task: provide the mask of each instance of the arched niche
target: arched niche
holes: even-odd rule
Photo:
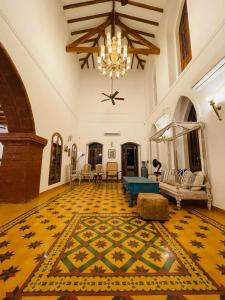
[[[25,87],[17,70],[11,59],[1,43],[0,44],[0,105],[3,112],[4,120],[8,133],[0,133],[0,141],[3,146],[3,152],[0,170],[0,202],[23,202],[38,196],[39,192],[41,168],[43,148],[47,144],[47,140],[36,135],[35,132],[35,126],[31,107]]]
[[[184,121],[188,121],[188,117],[190,112],[192,108],[193,107],[194,107],[196,114],[196,122],[198,118],[197,110],[195,105],[192,100],[191,100],[186,96],[181,96],[178,101],[175,108],[173,118],[173,120],[179,122],[179,121],[183,122]]]
[[[187,168],[194,172],[202,170],[201,161],[201,152],[198,133],[197,131],[193,131],[184,136],[182,142],[178,142],[178,151],[179,155],[178,159],[181,166],[182,164],[184,168]],[[194,104],[189,98],[185,96],[181,96],[176,106],[174,114],[174,120],[178,122],[180,121],[191,122],[197,122],[198,120],[197,112]]]

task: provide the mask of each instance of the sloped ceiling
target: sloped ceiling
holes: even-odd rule
[[[144,69],[147,55],[160,55],[160,50],[155,44],[155,39],[161,18],[163,16],[166,0],[92,0],[88,1],[62,0],[62,3],[67,22],[71,32],[71,42],[66,47],[67,52],[75,52],[79,54],[79,58],[82,69],[86,67],[95,67],[100,45],[104,43],[106,32],[111,30],[112,34],[119,28],[122,32],[123,42],[128,44],[129,52],[132,56],[132,67],[135,67]]]

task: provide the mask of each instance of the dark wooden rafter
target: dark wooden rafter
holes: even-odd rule
[[[128,0],[118,0],[118,2],[121,2],[121,5],[124,6],[128,4]]]
[[[134,60],[135,57],[133,53],[131,65],[131,70],[133,68]]]
[[[116,0],[117,2],[121,2],[122,6],[129,5],[135,6],[138,7],[145,9],[146,9],[158,12],[163,13],[164,10],[161,8],[134,1],[130,0]],[[72,4],[66,5],[63,6],[64,11],[65,10],[82,7],[85,6],[94,5],[103,3],[113,1],[111,0],[92,0],[90,1],[80,2]]]
[[[145,45],[141,42],[136,40],[130,39],[133,44],[143,45],[141,46]]]
[[[128,35],[130,35],[137,39],[140,42],[147,47],[151,49],[152,53],[150,54],[160,54],[160,49],[152,43],[146,39],[129,27],[125,25],[125,24],[121,22],[119,18],[117,18],[116,21],[118,26]]]
[[[82,53],[99,53],[100,51],[100,47],[96,46],[88,47],[74,47],[68,50],[67,52],[75,52],[79,54]],[[152,53],[151,49],[143,48],[134,48],[133,46],[128,48],[128,53],[132,54],[136,54],[147,55],[152,54]],[[83,58],[80,59],[83,60]]]
[[[144,65],[142,60],[140,58],[138,54],[134,54],[134,55],[136,58],[138,62],[139,65],[140,63],[141,68],[144,69]],[[128,34],[125,32],[125,35],[128,42],[128,45],[129,43],[131,47],[134,48],[132,43],[130,39],[129,38]]]
[[[95,46],[98,45],[98,42],[101,37],[103,32],[105,28],[103,28],[99,33],[94,43],[93,42],[93,46],[91,48],[97,47]],[[82,70],[87,62],[87,66],[88,64],[88,62],[90,55],[93,55],[93,51],[92,53],[88,53],[86,57],[81,66]]]
[[[89,28],[80,30],[73,31],[72,30],[71,35],[76,35],[88,32],[94,29],[95,28],[97,27],[91,27],[93,28]]]
[[[131,28],[132,30],[141,35],[148,36],[148,37],[155,38],[155,35],[144,31],[142,31],[135,29]]]
[[[138,7],[145,9],[146,9],[162,13],[165,11],[163,9],[158,7],[149,5],[142,3],[130,0],[117,0],[115,1],[119,2],[123,1],[125,4],[123,5],[130,5]]]
[[[136,21],[144,23],[155,26],[159,26],[159,23],[157,22],[145,19],[133,16],[121,13],[117,13],[116,12],[117,16],[124,18],[125,18]]]
[[[90,38],[92,39],[89,39],[83,42],[83,43],[87,44],[85,43],[91,43],[95,41],[95,38]]]
[[[111,12],[108,12],[104,13],[93,15],[86,16],[77,18],[70,19],[66,22],[70,24],[71,23],[79,22],[84,21],[90,20],[93,19],[106,17],[109,16],[107,17],[111,16]]]
[[[77,8],[85,6],[94,5],[106,2],[109,2],[113,0],[91,0],[93,1],[88,1],[82,2],[66,5],[63,6],[63,9],[66,10],[70,9]]]
[[[93,68],[95,68],[94,56],[92,52],[92,60]]]
[[[113,0],[112,14],[112,18],[111,31],[111,35],[112,37],[115,36],[115,25],[116,19],[115,21],[116,16],[115,11],[115,0]]]
[[[70,50],[69,49],[77,46],[83,43],[88,40],[97,33],[102,32],[111,22],[111,18],[108,18],[106,21],[97,27],[94,28],[88,32],[84,35],[79,38],[71,43],[72,44],[67,45],[66,50]]]

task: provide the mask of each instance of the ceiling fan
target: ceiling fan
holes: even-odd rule
[[[113,78],[111,78],[111,94],[109,95],[105,93],[103,93],[101,94],[109,98],[102,100],[101,101],[101,102],[110,101],[111,101],[114,106],[116,104],[115,101],[116,100],[124,101],[126,99],[124,98],[116,97],[119,93],[119,91],[117,91],[113,92]]]

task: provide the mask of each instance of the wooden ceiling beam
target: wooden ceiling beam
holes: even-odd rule
[[[145,9],[146,9],[162,13],[165,11],[161,8],[153,6],[138,2],[130,0],[125,0],[126,2],[126,4],[138,7]],[[121,2],[121,0],[116,0],[117,2]]]
[[[94,58],[94,54],[92,52],[91,56],[92,54],[92,61],[93,67],[95,70],[95,63]]]
[[[75,47],[71,48],[68,52],[75,52],[79,54],[82,53],[90,53],[88,54],[96,53],[100,53],[100,47],[92,46],[94,47]],[[147,48],[139,48],[129,47],[128,49],[128,53],[133,54],[140,54],[145,55],[154,54],[154,53],[151,49]],[[80,61],[84,61],[86,59],[84,58],[80,58]]]
[[[75,47],[83,43],[88,40],[97,33],[102,32],[111,22],[111,18],[108,18],[106,21],[97,27],[94,28],[89,32],[79,38],[68,45],[66,47],[66,51],[69,52],[71,51],[68,51],[70,48],[75,46]]]
[[[130,19],[136,21],[144,23],[155,26],[159,26],[159,23],[157,22],[145,19],[133,16],[121,13],[117,13],[116,12],[117,16],[124,18]]]
[[[136,40],[130,39],[132,43],[140,45],[144,46],[142,45],[145,45],[141,42]]]
[[[104,27],[99,33],[95,41],[96,42],[94,42],[92,47],[90,47],[91,49],[95,48],[98,43],[98,42],[102,35],[102,33],[105,29]],[[87,66],[88,64],[88,60],[90,56],[91,55],[95,52],[89,52],[86,57],[86,58],[83,62],[81,66],[81,68],[82,70],[87,62]],[[98,48],[99,50],[99,47]]]
[[[95,28],[97,27],[91,27],[93,28],[89,28],[80,30],[73,31],[72,30],[71,35],[76,35],[88,32],[94,29]]]
[[[128,0],[118,0],[118,2],[121,2],[121,5],[124,6],[128,4]]]
[[[141,35],[147,36],[153,38],[155,38],[155,35],[154,34],[143,31],[142,31],[135,29],[131,28],[132,30]],[[76,35],[88,32],[94,29],[95,28],[88,28],[86,29],[85,29],[74,31],[71,32],[71,35]]]
[[[160,54],[160,49],[156,46],[146,39],[144,38],[129,27],[127,26],[118,19],[120,18],[117,18],[117,25],[124,31],[126,35],[130,35],[137,39],[140,42],[144,45],[152,50],[152,54]]]
[[[147,36],[153,38],[155,38],[155,35],[147,32],[142,31],[135,29],[134,29],[130,27],[130,29],[141,35]]]
[[[108,12],[104,13],[93,15],[86,16],[78,18],[70,19],[66,22],[70,24],[71,23],[79,22],[93,19],[105,17],[109,16],[107,17],[111,16],[111,12]]]
[[[112,37],[115,36],[115,20],[116,16],[115,7],[115,0],[111,0],[113,1],[112,14],[112,18],[111,31],[111,35]]]
[[[142,61],[140,59],[137,53],[133,53],[136,58],[138,61],[138,66],[140,63],[140,65],[143,71],[144,69],[144,65]],[[129,51],[131,49],[135,49],[133,46],[132,42],[131,42],[127,33],[125,32],[124,32],[129,45],[134,48],[129,48]]]
[[[92,38],[90,39],[83,42],[84,43],[90,43],[94,42],[96,38]]]
[[[110,2],[112,0],[93,0],[95,1],[91,0],[93,1],[88,1],[76,3],[67,5],[64,5],[63,8],[65,10],[70,9],[77,8],[85,6],[93,5],[102,3],[106,2]]]

